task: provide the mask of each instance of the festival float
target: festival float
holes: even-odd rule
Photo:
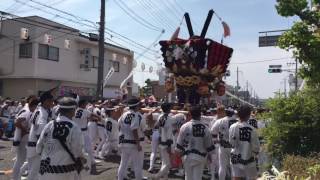
[[[190,18],[188,13],[185,13],[184,18],[186,22],[189,34],[189,39],[180,39],[178,36],[180,30],[180,26],[170,40],[164,40],[160,42],[163,59],[165,66],[168,72],[173,75],[166,81],[165,85],[167,93],[171,93],[176,90],[179,103],[199,104],[202,97],[209,98],[213,96],[223,96],[225,93],[225,83],[223,79],[230,61],[233,51],[233,49],[206,37],[206,35],[211,19],[215,12],[210,10],[201,33],[200,36],[194,34]],[[224,37],[230,36],[230,30],[227,24],[219,18],[222,23],[224,30]]]

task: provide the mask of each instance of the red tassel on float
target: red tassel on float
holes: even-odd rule
[[[230,27],[229,26],[226,22],[222,21],[222,23],[224,30],[224,35],[225,39],[226,37],[231,35]]]

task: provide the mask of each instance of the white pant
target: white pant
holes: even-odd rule
[[[100,141],[96,149],[95,154],[95,155],[99,156],[98,155],[103,146],[106,142],[106,129],[104,127],[98,126],[98,134]]]
[[[39,155],[35,155],[34,157],[28,158],[29,169],[28,174],[28,178],[26,179],[34,180],[38,180],[40,167],[40,160],[41,160]]]
[[[24,135],[26,136],[23,136],[20,142],[19,146],[16,147],[16,160],[13,166],[13,173],[12,179],[15,180],[20,180],[21,178],[21,173],[20,169],[25,161],[26,161],[26,155],[27,151],[26,146],[28,139],[28,135]]]
[[[160,148],[161,158],[162,163],[160,171],[158,172],[156,176],[159,178],[168,178],[169,173],[171,165],[170,156],[168,152],[167,153],[167,148]]]
[[[143,166],[144,154],[143,150],[139,152],[137,148],[138,147],[121,147],[121,160],[120,165],[118,171],[118,180],[123,180],[126,175],[129,163],[132,162],[134,170],[136,180],[142,180],[143,176]]]
[[[96,122],[91,122],[91,120],[88,124],[88,131],[90,139],[92,144],[91,146],[93,147],[97,144],[95,144],[98,137],[98,127]]]
[[[202,178],[204,166],[205,162],[203,161],[196,160],[186,157],[185,162],[184,160],[185,176],[185,180],[201,180]]]
[[[219,162],[218,153],[218,149],[213,150],[216,152],[212,154],[210,154],[211,158],[210,168],[211,176],[211,180],[215,180],[216,179],[215,174],[218,174],[219,170]]]
[[[227,148],[219,147],[218,155],[219,157],[219,180],[225,180],[225,179],[227,172],[227,171],[230,167],[230,158],[231,154],[230,156],[231,149],[229,148]]]
[[[160,131],[156,130],[154,132],[153,130],[151,145],[152,147],[150,157],[150,168],[154,168],[154,164],[156,159],[157,152],[159,144],[159,132]]]
[[[60,174],[56,173],[46,173],[42,175],[39,176],[39,180],[79,180],[81,179],[77,172],[76,171],[72,171],[74,172]]]
[[[103,145],[100,155],[103,156],[111,154],[113,150],[118,151],[118,140],[114,140],[110,141],[111,140],[106,140],[106,143]]]
[[[89,158],[90,160],[90,164],[94,164],[95,162],[93,154],[93,152],[91,138],[89,136],[88,132],[83,132],[84,138],[84,144],[85,152],[88,153]]]

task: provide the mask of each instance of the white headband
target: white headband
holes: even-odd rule
[[[116,108],[105,108],[105,110],[110,111],[116,110]]]
[[[77,106],[75,105],[70,106],[66,106],[58,105],[59,108],[64,109],[76,109]]]

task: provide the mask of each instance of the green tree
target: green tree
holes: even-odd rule
[[[267,115],[271,120],[263,133],[266,140],[267,147],[272,156],[281,160],[286,154],[307,156],[315,152],[320,152],[320,145],[319,141],[320,137],[320,89],[309,88],[285,98],[283,95],[273,99],[270,99],[267,103],[267,107],[271,109],[271,112]]]
[[[320,24],[320,10],[319,6],[320,0],[313,0],[313,8],[310,7],[309,0],[277,0],[276,8],[278,12],[281,16],[288,17],[296,16],[300,18],[300,21],[296,22],[291,29],[283,34],[280,38],[278,44],[280,48],[287,50],[292,50],[294,55],[299,61],[302,65],[302,67],[299,74],[304,78],[307,79],[309,84],[316,86],[320,86],[320,50],[320,32],[319,28]]]
[[[150,79],[147,79],[145,82],[146,85],[142,88],[144,96],[145,95],[150,96],[152,93],[152,84]]]

